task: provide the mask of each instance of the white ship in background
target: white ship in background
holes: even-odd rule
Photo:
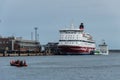
[[[108,55],[109,53],[108,45],[106,44],[104,40],[103,40],[101,44],[98,45],[98,48],[95,52],[95,54]]]
[[[89,33],[84,32],[84,26],[82,22],[79,27],[79,28],[76,29],[72,23],[71,28],[67,29],[59,30],[60,34],[60,38],[59,42],[58,47],[62,55],[63,54],[91,54],[91,51],[94,51],[96,46],[95,47],[95,42],[92,37]]]

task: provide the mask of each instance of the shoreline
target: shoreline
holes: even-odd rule
[[[48,53],[0,53],[0,57],[13,57],[26,56],[49,56],[54,55],[56,54]],[[116,53],[119,54],[120,52],[120,50],[109,50],[109,53],[114,53],[112,54]]]
[[[26,56],[43,56],[43,53],[0,53],[0,57],[13,57]]]

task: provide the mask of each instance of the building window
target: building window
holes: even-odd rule
[[[4,42],[7,44],[8,44],[8,41]]]

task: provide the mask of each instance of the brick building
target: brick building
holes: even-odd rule
[[[6,38],[0,37],[0,52],[6,51],[11,52],[29,52],[27,51],[32,52],[40,52],[41,50],[40,42],[35,41],[31,40],[23,40],[20,36],[19,38],[13,37],[8,37]]]

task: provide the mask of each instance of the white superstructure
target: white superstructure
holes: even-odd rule
[[[69,52],[84,53],[91,53],[89,52],[95,49],[95,43],[92,37],[89,33],[85,33],[84,31],[84,27],[82,22],[79,28],[80,29],[76,29],[73,25],[74,24],[72,24],[70,29],[64,29],[59,31],[60,33],[59,47],[61,50],[61,51],[65,52]]]

